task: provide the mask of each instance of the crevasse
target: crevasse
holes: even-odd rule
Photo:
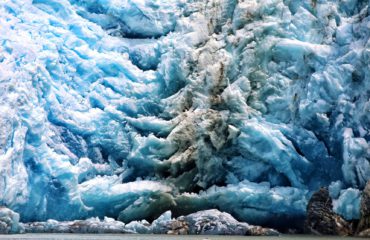
[[[308,197],[321,186],[329,186],[336,211],[348,219],[357,219],[359,214],[359,192],[370,178],[369,148],[370,74],[370,12],[368,2],[360,0],[211,0],[207,1],[195,0],[5,0],[0,5],[0,203],[20,213],[22,221],[69,220],[108,216],[127,222],[144,219],[153,220],[169,209],[176,216],[213,208],[228,212],[238,219],[248,223],[285,228],[287,223],[299,225],[304,218]]]

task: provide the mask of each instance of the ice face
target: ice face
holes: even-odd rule
[[[369,151],[370,29],[368,1],[251,0],[247,1],[127,0],[123,1],[107,0],[13,0],[0,2],[0,203],[20,213],[22,221],[67,220],[107,216],[126,222],[134,220],[153,220],[169,209],[176,216],[216,207],[241,220],[264,225],[299,223],[304,217],[307,201],[311,193],[321,186],[331,186],[337,202],[334,209],[348,219],[357,218],[358,194],[370,177]],[[354,208],[344,208],[348,204]]]

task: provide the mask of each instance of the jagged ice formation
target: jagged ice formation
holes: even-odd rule
[[[309,196],[321,186],[329,186],[335,210],[348,220],[359,218],[359,194],[370,177],[370,113],[370,17],[369,2],[364,0],[93,0],[4,0],[0,5],[0,203],[20,213],[22,221],[69,220],[108,216],[127,222],[145,219],[151,221],[170,209],[175,216],[213,208],[229,213],[239,220],[250,223],[276,227],[293,227],[303,221]]]

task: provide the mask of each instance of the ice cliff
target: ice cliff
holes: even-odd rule
[[[348,220],[359,218],[359,194],[370,177],[370,15],[369,2],[364,0],[114,0],[4,0],[0,2],[0,204],[20,213],[21,221],[70,220],[109,216],[127,223],[134,220],[153,220],[170,209],[175,217],[213,208],[229,213],[240,221],[272,227],[293,227],[302,223],[310,195],[321,186],[329,186],[336,211]]]

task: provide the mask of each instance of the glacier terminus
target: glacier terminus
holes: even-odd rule
[[[370,176],[370,5],[367,0],[1,0],[0,5],[0,205],[19,213],[20,222],[71,221],[95,218],[116,220],[136,227],[142,221],[151,222],[170,213],[175,218],[188,215],[198,219],[199,211],[218,209],[225,214],[224,218],[275,229],[301,228],[305,219],[307,205],[311,195],[321,187],[327,187],[333,200],[333,211],[349,221],[360,219],[360,196]]]

